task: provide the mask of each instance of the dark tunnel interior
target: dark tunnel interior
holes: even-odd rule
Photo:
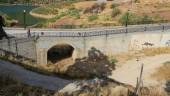
[[[48,58],[48,63],[49,61],[54,64],[61,60],[72,57],[72,56],[74,49],[72,46],[65,44],[61,44],[63,45],[57,45],[53,47],[49,50],[47,54]]]

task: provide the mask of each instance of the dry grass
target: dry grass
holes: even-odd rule
[[[54,93],[54,91],[51,91],[38,87],[31,86],[23,84],[19,81],[6,76],[1,74],[0,77],[1,78],[0,81],[0,96],[52,96]]]
[[[123,64],[127,61],[129,60],[136,59],[136,60],[140,58],[145,57],[145,54],[140,51],[131,51],[127,53],[122,53],[109,57],[111,58],[115,58],[118,62],[117,61],[118,64],[116,65],[120,65]]]
[[[146,48],[140,51],[140,53],[142,53],[146,56],[151,56],[163,54],[169,54],[170,52],[170,47],[161,47],[159,48]]]
[[[93,6],[96,2],[97,1],[88,1],[78,2],[74,3],[69,6],[65,6],[61,8],[58,8],[58,12],[61,13],[61,12],[65,12],[64,10],[71,8],[69,7],[74,7],[81,10],[80,13],[80,19],[75,20],[73,21],[79,23],[77,24],[72,24],[75,25],[81,25],[86,27],[90,26],[91,27],[97,27],[94,25],[105,26],[109,26],[122,25],[120,21],[122,15],[129,10],[130,10],[130,12],[142,17],[146,15],[153,18],[155,22],[163,22],[160,20],[170,20],[169,15],[170,17],[170,9],[169,5],[170,1],[168,0],[143,0],[138,3],[134,3],[132,4],[128,3],[124,3],[118,4],[117,9],[118,9],[122,12],[117,16],[113,17],[105,16],[106,14],[111,16],[112,10],[111,6],[112,2],[113,1],[108,1],[106,5],[106,8],[100,13],[98,13],[98,15],[99,19],[95,21],[88,21],[88,16],[94,14],[92,13],[84,14],[83,11],[84,10]],[[60,24],[56,23],[58,22],[51,22],[50,24],[55,25],[53,26],[49,25],[45,27],[53,27]],[[32,14],[37,16],[40,17],[42,17],[41,14],[36,14],[32,13]],[[66,25],[69,25],[69,23],[66,22]],[[69,16],[69,18],[73,18],[71,17]],[[56,7],[57,6],[53,7],[56,8]],[[39,16],[37,15],[41,15]]]
[[[166,62],[163,64],[164,65],[159,68],[158,69],[152,76],[153,77],[157,79],[158,80],[170,80],[170,61]]]
[[[164,89],[165,88],[163,88],[159,86],[153,86],[155,87],[151,86],[153,87],[145,87],[141,89],[141,93],[140,96],[168,96]]]
[[[110,60],[114,58],[115,59],[118,61],[117,65],[120,65],[124,63],[129,60],[136,59],[148,56],[153,56],[163,54],[169,54],[170,52],[170,47],[162,47],[158,48],[146,48],[142,50],[136,51],[131,51],[127,53],[122,53],[112,56],[110,56],[109,60],[110,58]]]

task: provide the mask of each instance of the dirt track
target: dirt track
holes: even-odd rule
[[[112,72],[112,76],[110,76],[110,78],[114,78],[116,80],[120,82],[129,84],[134,86],[136,85],[137,77],[139,77],[141,66],[142,62],[144,65],[143,80],[144,86],[150,86],[159,84],[164,83],[164,81],[160,82],[156,81],[155,79],[151,78],[151,76],[157,69],[158,68],[163,65],[164,62],[169,61],[170,61],[170,54],[166,54],[162,55],[158,55],[150,57],[147,57],[139,59],[139,61],[136,61],[136,59],[130,60],[128,61],[120,67],[116,68],[116,70]]]

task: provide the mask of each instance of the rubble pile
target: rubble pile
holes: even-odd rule
[[[116,82],[110,81],[111,80],[101,79],[96,78],[91,80],[82,81],[77,84],[77,87],[80,87],[80,90],[79,90],[72,92],[61,91],[55,94],[55,96],[128,96],[129,91],[130,93],[129,89]]]

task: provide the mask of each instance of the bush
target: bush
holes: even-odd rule
[[[114,17],[115,17],[121,13],[121,12],[118,8],[114,8],[112,11],[111,16]]]
[[[111,64],[114,64],[118,62],[118,60],[114,58],[110,60]]]
[[[112,10],[113,9],[117,7],[117,5],[113,3],[111,6]]]
[[[123,14],[119,21],[120,21],[122,25],[126,25],[127,21],[129,23],[131,17],[133,17],[133,14],[132,14],[128,12],[127,12]]]
[[[167,65],[165,64],[170,64],[170,61],[167,61],[163,64]]]
[[[169,95],[170,93],[170,81],[167,81],[166,84],[166,88],[165,89],[168,93]]]
[[[46,22],[57,22],[55,21],[67,15],[67,12],[61,12],[61,13],[53,18],[50,19]]]
[[[0,11],[0,16],[2,16],[4,18],[5,22],[5,26],[10,26],[10,25],[12,18],[10,17],[6,14]]]
[[[45,6],[47,7],[39,7],[32,10],[33,13],[44,14],[46,15],[51,14],[58,14],[58,9],[56,8],[49,7]]]
[[[153,19],[150,17],[146,15],[142,17],[141,18],[141,22],[139,23],[144,24],[148,24],[153,22]]]
[[[131,25],[136,24],[149,24],[155,22],[152,17],[146,16],[148,15],[142,16],[137,16],[137,15],[130,12],[125,12],[127,13],[123,14],[119,21],[120,21],[121,24],[124,25],[127,23]]]
[[[95,3],[92,7],[85,9],[84,13],[86,14],[87,13],[99,13],[103,11],[105,9],[106,3],[100,3],[102,4]]]
[[[77,18],[75,19],[80,19],[80,13],[79,12],[81,11],[75,8],[70,8],[67,13],[69,14],[67,15]]]
[[[98,19],[98,15],[94,14],[96,15],[92,15],[88,17],[88,21],[93,21]]]

